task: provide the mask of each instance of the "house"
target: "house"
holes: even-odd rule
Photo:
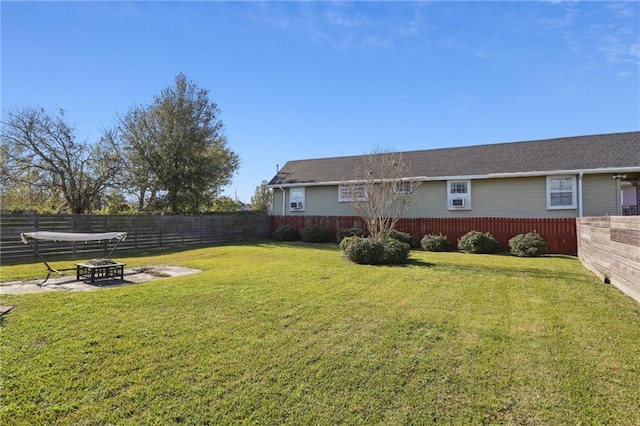
[[[421,183],[401,190],[415,191],[416,202],[405,212],[405,218],[537,218],[546,219],[612,215],[622,215],[623,189],[625,200],[632,199],[629,181],[640,179],[640,131],[530,141],[414,151],[401,153],[408,169],[403,180]],[[274,190],[272,216],[352,216],[356,213],[350,203],[350,193],[344,189],[361,179],[356,175],[354,165],[364,156],[352,156],[288,161],[267,185]]]

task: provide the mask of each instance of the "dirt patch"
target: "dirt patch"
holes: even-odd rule
[[[153,266],[143,267],[128,269],[124,269],[124,280],[118,278],[101,280],[90,283],[88,281],[76,280],[76,275],[54,276],[58,274],[54,274],[45,281],[43,280],[20,281],[0,283],[0,294],[18,294],[37,293],[53,291],[92,291],[100,289],[111,288],[151,281],[163,278],[188,275],[200,272],[198,269],[166,265],[157,265]]]

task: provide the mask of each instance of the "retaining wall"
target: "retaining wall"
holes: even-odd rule
[[[578,255],[584,266],[601,278],[605,282],[609,282],[631,297],[640,302],[640,216],[608,216],[604,217],[577,218],[578,248]]]

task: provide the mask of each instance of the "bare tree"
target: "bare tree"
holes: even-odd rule
[[[368,231],[372,238],[386,239],[404,213],[416,202],[416,189],[421,182],[411,178],[410,168],[402,153],[378,151],[361,157],[354,164],[352,178],[343,182],[340,196],[352,206],[356,212],[365,222]]]
[[[90,212],[100,200],[106,188],[112,183],[116,172],[120,167],[120,158],[117,148],[104,138],[95,144],[76,141],[75,129],[65,121],[64,110],[60,110],[57,115],[50,114],[41,108],[26,108],[6,113],[2,121],[2,184],[15,188],[26,185],[46,194],[62,194],[66,204],[65,210],[75,213]]]

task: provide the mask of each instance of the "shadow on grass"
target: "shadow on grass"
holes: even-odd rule
[[[557,259],[563,259],[576,260],[577,256],[570,255],[566,254],[545,254],[541,256],[533,257],[520,257],[513,254],[509,252],[501,252],[497,253],[494,253],[490,256],[499,256],[511,258],[530,259],[550,259],[548,258]],[[463,253],[461,252],[451,252],[454,253]],[[466,253],[469,254],[474,254],[472,253]]]
[[[411,258],[407,260],[402,264],[396,265],[389,265],[387,266],[402,267],[417,267],[432,268],[436,266],[437,266],[437,264],[418,259],[413,259]]]
[[[454,271],[461,275],[494,274],[510,277],[519,278],[528,277],[549,280],[554,280],[558,279],[579,282],[591,282],[592,277],[578,272],[574,272],[551,270],[543,266],[539,268],[530,268],[509,267],[505,265],[499,266],[482,266],[477,264],[473,265],[458,263],[452,264],[444,263],[435,265],[436,268],[441,269]]]
[[[336,252],[340,250],[338,245],[335,243],[308,243],[300,241],[294,241],[290,242],[270,240],[263,240],[257,244],[253,244],[258,247],[271,248],[278,248],[287,247],[299,249],[307,249],[314,250],[329,251]]]
[[[277,242],[268,240],[254,240],[254,241],[222,243],[218,244],[199,244],[187,245],[176,247],[162,247],[149,249],[121,248],[113,252],[112,258],[135,258],[176,254],[189,251],[216,247],[237,246],[272,246],[277,247]],[[86,253],[86,256],[73,255],[47,255],[46,259],[49,263],[56,262],[75,262],[92,258],[101,258],[101,253]],[[2,264],[7,266],[37,264],[42,263],[42,261],[34,255],[34,257],[26,259],[18,259],[10,261],[3,261]]]

